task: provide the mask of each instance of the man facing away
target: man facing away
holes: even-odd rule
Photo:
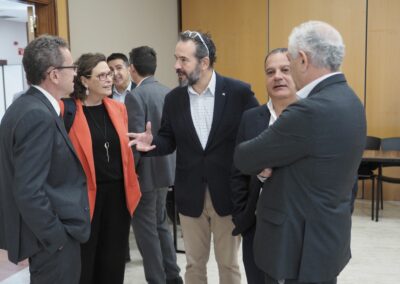
[[[31,283],[78,283],[80,275],[80,244],[88,240],[90,232],[90,219],[85,175],[64,127],[63,123],[59,116],[60,110],[57,100],[67,96],[73,91],[76,71],[71,54],[64,39],[52,36],[42,36],[29,43],[24,52],[23,63],[28,81],[32,84],[29,90],[9,107],[2,120],[0,128],[0,247],[8,251],[9,260],[15,264],[28,257]]]
[[[264,60],[265,82],[269,100],[267,104],[248,110],[243,114],[239,128],[237,138],[237,143],[252,139],[274,123],[279,116],[286,107],[297,100],[295,85],[290,73],[290,64],[287,57],[287,48],[278,48],[269,52]],[[242,252],[247,281],[248,284],[260,284],[264,283],[264,272],[256,266],[254,259],[253,248],[253,242],[256,226],[256,206],[260,191],[265,179],[271,175],[271,169],[266,169],[257,175],[247,175],[234,168],[232,178],[232,195],[234,207],[233,214],[233,221],[235,225],[233,235],[242,234]]]
[[[351,256],[350,249],[351,217],[351,191],[364,148],[366,136],[366,124],[363,106],[358,98],[348,85],[344,76],[339,70],[344,56],[344,44],[338,31],[326,23],[314,21],[302,24],[294,29],[289,38],[289,57],[291,72],[301,100],[288,106],[275,123],[254,139],[238,145],[235,154],[235,164],[243,173],[256,174],[265,168],[273,168],[272,176],[265,181],[257,208],[256,234],[254,241],[254,250],[256,263],[265,273],[267,283],[336,283],[337,276],[348,262]]]
[[[107,63],[110,69],[110,70],[114,72],[112,98],[117,101],[124,103],[126,96],[137,86],[131,79],[129,68],[129,61],[126,55],[122,53],[113,53],[107,57]]]
[[[240,237],[231,235],[233,229],[230,178],[236,134],[242,114],[245,110],[259,105],[247,83],[218,75],[213,68],[216,57],[216,48],[209,35],[198,32],[186,31],[181,34],[175,49],[175,67],[181,86],[174,89],[166,96],[160,129],[153,140],[150,123],[147,124],[146,132],[129,134],[133,139],[130,144],[135,144],[139,151],[152,151],[146,155],[163,155],[171,153],[177,149],[175,183],[175,194],[182,230],[187,262],[185,277],[185,282],[190,284],[207,283],[206,265],[209,257],[211,237],[213,237],[215,254],[219,272],[219,284],[240,284],[240,274],[237,254],[240,243]]]
[[[177,264],[176,254],[167,220],[166,207],[166,199],[169,186],[174,185],[175,161],[175,154],[159,157],[141,157],[140,153],[135,151],[135,162],[142,194],[141,199],[132,219],[132,225],[138,247],[143,259],[146,282],[154,284],[179,284],[184,282],[179,275],[180,270]],[[160,127],[165,95],[171,90],[158,82],[154,76],[157,65],[156,51],[147,46],[142,46],[130,50],[130,66],[131,76],[137,87],[126,97],[125,102],[128,113],[128,124],[130,132],[144,132],[147,120],[152,122],[152,131],[156,134]]]

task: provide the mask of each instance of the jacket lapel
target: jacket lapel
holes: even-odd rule
[[[86,164],[89,166],[92,177],[95,177],[94,159],[93,156],[92,141],[90,131],[85,115],[83,111],[82,102],[79,100],[75,100],[76,106],[77,107],[75,116],[74,123],[71,128],[70,134],[75,135],[74,139],[78,141],[79,146],[81,147],[82,151],[80,151],[84,156]]]
[[[68,146],[76,157],[77,157],[75,150],[69,138],[62,120],[61,120],[60,116],[58,116],[53,106],[50,102],[41,91],[34,87],[31,87],[27,92],[27,94],[30,94],[34,96],[43,102],[49,110],[53,116],[55,120],[57,128],[58,128],[61,134]]]
[[[208,148],[217,130],[222,117],[224,113],[226,101],[228,95],[225,90],[225,86],[223,77],[216,73],[216,80],[215,99],[214,104],[213,119],[211,128],[209,136],[207,142],[206,149]]]
[[[340,73],[339,74],[333,75],[332,76],[325,79],[316,85],[312,90],[309,95],[310,96],[311,96],[317,93],[324,88],[332,84],[347,82],[346,81],[344,74]]]
[[[187,87],[179,89],[183,93],[177,96],[180,98],[180,103],[183,117],[184,121],[187,126],[187,130],[189,134],[189,135],[195,144],[202,149],[203,149],[194,126],[193,120],[192,119],[190,105],[190,101]]]

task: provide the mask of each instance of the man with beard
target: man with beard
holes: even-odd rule
[[[219,283],[232,284],[240,283],[240,274],[237,254],[240,243],[240,237],[231,234],[234,227],[231,216],[233,207],[231,199],[230,177],[236,136],[242,113],[246,110],[259,105],[249,85],[240,81],[221,76],[212,69],[216,59],[216,48],[209,35],[198,32],[186,31],[181,34],[175,50],[175,68],[179,78],[180,86],[171,91],[166,97],[162,117],[161,127],[154,139],[151,133],[151,124],[147,123],[146,132],[129,134],[133,139],[130,145],[136,145],[137,150],[145,152],[150,156],[171,154],[176,148],[177,152],[175,183],[175,195],[182,228],[187,262],[185,277],[185,283],[207,283],[206,265],[209,259],[211,236],[213,236],[215,253],[219,271]]]

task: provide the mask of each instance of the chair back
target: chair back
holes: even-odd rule
[[[372,136],[367,136],[365,150],[379,150],[381,146],[381,138]]]
[[[400,151],[400,137],[393,137],[389,138],[385,138],[381,140],[381,148],[382,150],[391,151]]]

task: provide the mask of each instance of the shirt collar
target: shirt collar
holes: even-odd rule
[[[188,89],[189,94],[194,95],[200,95],[208,93],[209,94],[212,96],[215,96],[216,84],[216,75],[214,69],[210,80],[208,85],[204,91],[200,94],[197,93],[192,87],[193,86],[189,86]]]
[[[339,74],[342,72],[333,72],[320,77],[311,82],[298,91],[297,91],[296,95],[302,99],[307,98],[310,93],[314,88],[316,86],[322,81],[334,75]]]
[[[36,88],[44,94],[44,95],[50,102],[58,116],[60,115],[60,107],[58,101],[47,91],[41,87],[37,85],[31,85]]]
[[[131,90],[132,83],[130,80],[129,83],[126,89],[121,93],[119,93],[115,85],[113,86],[113,90],[114,94],[121,96],[123,95]]]
[[[136,86],[137,87],[139,87],[141,85],[143,81],[152,76],[148,76],[143,78],[142,79]]]

